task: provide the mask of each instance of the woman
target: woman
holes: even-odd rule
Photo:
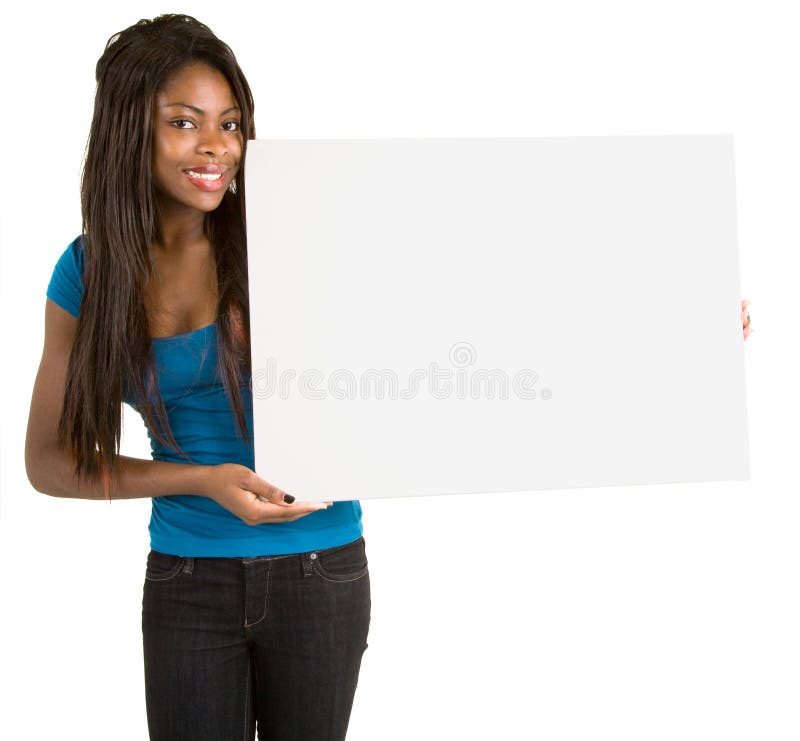
[[[254,738],[257,721],[259,739],[344,739],[370,623],[369,577],[359,502],[298,502],[254,473],[247,269],[243,170],[247,140],[255,137],[252,94],[231,50],[204,25],[189,16],[168,15],[141,21],[111,38],[96,68],[96,99],[82,181],[83,232],[58,259],[47,291],[44,350],[33,393],[25,451],[28,477],[36,490],[58,497],[119,499],[153,497],[142,618],[147,716],[151,739],[162,741],[214,741]],[[118,455],[123,400],[140,412],[149,431],[153,461]]]
[[[26,441],[26,468],[34,488],[54,496],[94,499],[153,498],[142,615],[147,713],[151,739],[167,741],[253,739],[257,720],[259,739],[318,741],[345,737],[370,619],[369,577],[358,502],[297,503],[253,472],[252,424],[243,175],[246,142],[255,136],[251,91],[231,51],[203,25],[187,16],[164,16],[132,26],[111,39],[97,66],[96,102],[82,184],[83,234],[68,246],[56,265],[47,291],[45,347],[35,384]],[[141,412],[151,438],[153,461],[118,456],[123,400]],[[743,301],[744,338],[751,332]]]

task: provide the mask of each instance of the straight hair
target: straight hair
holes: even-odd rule
[[[105,498],[110,500],[110,482],[120,453],[122,402],[131,397],[153,437],[190,461],[173,436],[158,386],[145,303],[145,287],[154,273],[153,245],[160,237],[160,219],[152,175],[153,115],[156,93],[184,66],[201,61],[223,74],[241,111],[242,156],[233,189],[226,191],[218,208],[204,216],[204,231],[214,250],[218,281],[217,346],[221,378],[242,439],[250,443],[241,391],[251,373],[244,167],[247,140],[255,138],[254,103],[250,87],[231,49],[204,24],[187,15],[169,14],[143,20],[112,36],[96,66],[96,94],[81,183],[82,241],[85,263],[84,288],[74,344],[70,355],[58,432],[58,446],[71,452],[77,479],[100,474]]]

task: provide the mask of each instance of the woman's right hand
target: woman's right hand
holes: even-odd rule
[[[212,499],[249,525],[292,521],[316,511],[323,510],[331,506],[333,502],[297,502],[290,504],[283,500],[285,492],[270,484],[246,466],[234,463],[225,463],[205,467],[208,469],[202,494]]]

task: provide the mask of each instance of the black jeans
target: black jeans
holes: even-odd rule
[[[370,622],[370,583],[363,536],[350,544],[301,554],[238,558],[181,557],[149,551],[144,588],[142,621],[147,717],[151,741],[246,741],[254,739],[257,724],[259,741],[338,741],[345,738]]]

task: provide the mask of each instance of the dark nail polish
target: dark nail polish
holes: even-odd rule
[[[283,500],[287,503],[291,504],[295,501],[295,497],[293,495],[289,494],[285,494],[283,498]]]

